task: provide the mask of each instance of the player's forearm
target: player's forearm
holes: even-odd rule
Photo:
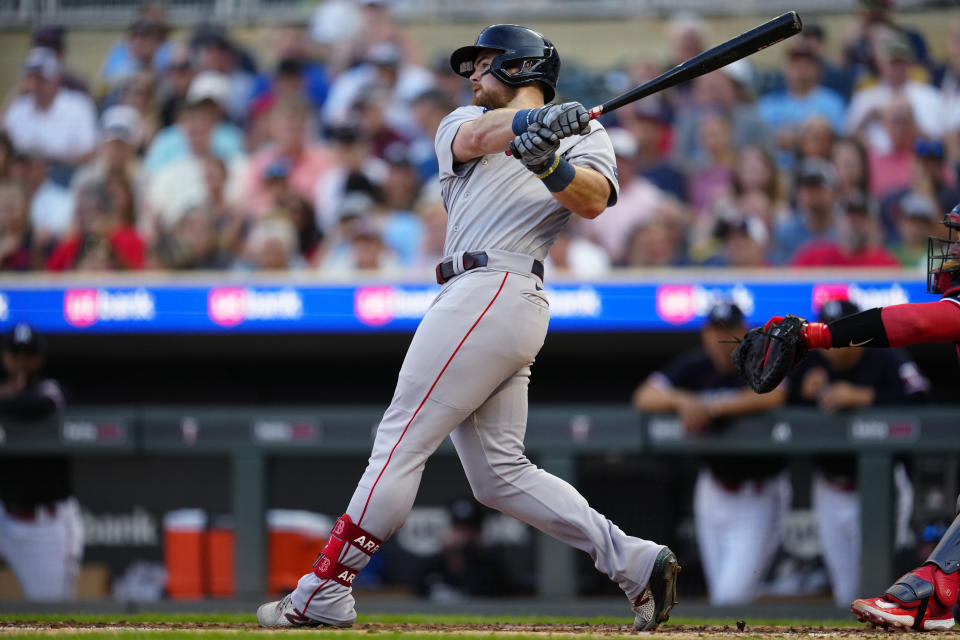
[[[960,341],[960,305],[947,300],[928,303],[911,303],[872,309],[845,317],[826,325],[819,323],[810,323],[807,328],[805,338],[807,345],[812,348],[849,347],[896,347],[919,343]]]
[[[610,195],[610,186],[606,178],[598,172],[590,168],[574,166],[575,174],[574,178],[564,189],[553,194],[556,199],[565,207],[574,213],[584,218],[593,219],[600,215],[606,208]]]
[[[454,159],[458,162],[465,162],[484,155],[506,151],[510,143],[516,135],[513,130],[513,121],[518,109],[503,108],[488,111],[479,118],[462,124],[453,140],[452,147]]]
[[[649,382],[647,382],[637,389],[633,396],[633,405],[637,408],[645,411],[656,412],[668,412],[677,410],[682,395],[691,396],[689,392],[680,391],[675,389],[663,389]]]

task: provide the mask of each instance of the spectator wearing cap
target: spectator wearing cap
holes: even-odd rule
[[[911,191],[901,195],[895,205],[896,233],[898,240],[895,252],[901,264],[906,268],[925,271],[927,264],[928,237],[939,235],[943,228],[939,226],[941,217],[940,210],[933,200],[922,193]]]
[[[385,154],[388,170],[381,189],[383,204],[383,237],[385,242],[396,255],[399,263],[405,268],[415,264],[423,230],[422,222],[414,211],[415,206],[423,186],[421,176],[410,155],[410,148],[399,142],[387,148]]]
[[[874,406],[921,403],[928,400],[929,383],[904,349],[872,349],[853,347],[812,352],[787,378],[788,403],[813,406],[828,414]],[[814,458],[815,469],[811,497],[813,511],[835,602],[846,607],[858,595],[861,557],[860,502],[857,487],[857,465],[853,455],[822,455]],[[893,474],[897,501],[895,531],[896,547],[903,548],[910,536],[908,525],[912,511],[913,491],[903,465],[898,463]],[[819,322],[832,322],[860,311],[857,305],[847,300],[834,299],[824,302],[819,313]]]
[[[621,128],[611,128],[607,130],[614,150],[617,166],[617,173],[620,183],[620,196],[615,204],[609,207],[606,216],[601,216],[589,221],[585,226],[585,233],[606,251],[611,261],[622,262],[625,258],[631,230],[645,222],[650,218],[664,197],[664,193],[651,182],[638,174],[635,162],[638,150],[636,139],[628,130]]]
[[[241,258],[234,265],[238,270],[255,271],[283,271],[304,268],[306,264],[299,252],[296,228],[290,220],[281,216],[268,216],[257,221],[250,230]]]
[[[61,183],[68,183],[71,169],[86,160],[96,148],[97,120],[95,107],[89,96],[78,91],[67,89],[61,85],[62,66],[50,49],[35,47],[29,51],[23,64],[21,81],[24,92],[14,98],[3,117],[3,127],[18,150],[39,155],[64,167],[65,171]]]
[[[712,238],[705,245],[691,248],[691,254],[702,266],[713,266],[743,268],[759,268],[768,266],[771,238],[768,226],[762,218],[739,209],[734,204],[720,210],[714,224]],[[705,259],[699,260],[698,254],[710,253]]]
[[[431,89],[424,92],[414,99],[411,104],[411,116],[416,124],[417,130],[410,144],[410,157],[419,170],[422,180],[427,181],[439,174],[439,165],[434,145],[434,141],[442,119],[457,107],[444,92],[436,89]]]
[[[384,117],[389,125],[405,134],[414,135],[417,128],[410,115],[410,105],[415,98],[433,86],[433,75],[428,70],[405,59],[399,46],[389,42],[382,42],[370,47],[362,64],[341,74],[334,82],[323,111],[323,123],[332,126],[338,126],[351,121],[351,110],[361,96],[375,90],[384,91],[389,97],[387,103],[389,105]]]
[[[882,152],[888,152],[892,149],[893,143],[883,125],[883,109],[900,95],[910,104],[920,134],[929,139],[941,139],[944,132],[944,117],[940,93],[928,83],[910,79],[910,68],[915,56],[909,43],[900,35],[890,34],[880,39],[878,61],[880,72],[877,84],[854,92],[846,114],[845,131],[862,137],[869,148]]]
[[[219,105],[230,120],[235,123],[243,124],[247,116],[251,97],[254,93],[255,84],[254,69],[249,68],[253,60],[245,60],[244,52],[230,38],[225,28],[217,24],[203,24],[196,29],[191,40],[191,47],[195,52],[197,70],[201,75],[205,72],[212,72],[220,75],[225,81],[225,88],[219,98]]]
[[[186,101],[189,88],[196,75],[190,50],[186,43],[176,42],[171,45],[171,56],[169,62],[161,73],[157,86],[158,112],[159,127],[165,128],[175,124],[179,110]]]
[[[874,207],[865,198],[844,202],[841,208],[843,212],[838,221],[836,238],[832,240],[811,240],[796,250],[789,262],[791,267],[896,267],[900,264],[897,258],[883,243],[884,234]]]
[[[162,8],[158,5],[145,5],[151,8],[146,11],[141,10],[139,14],[128,26],[126,37],[112,46],[103,62],[101,69],[101,78],[106,85],[113,87],[145,70],[161,72],[165,70],[170,61],[173,45],[167,40],[168,30],[162,14]]]
[[[54,249],[45,265],[48,271],[105,271],[142,269],[145,261],[145,244],[129,221],[122,219],[105,185],[93,183],[83,186],[75,195],[75,209],[72,230]]]
[[[143,164],[143,172],[150,177],[172,163],[186,156],[199,153],[213,153],[228,163],[244,157],[244,141],[242,132],[233,124],[223,118],[229,91],[229,81],[227,77],[217,72],[208,71],[197,74],[191,82],[185,100],[177,116],[177,123],[160,131],[148,148]]]
[[[774,240],[770,260],[775,264],[785,264],[800,246],[812,241],[830,240],[836,237],[837,225],[839,214],[836,196],[836,173],[831,163],[818,159],[808,159],[801,164],[796,175],[796,207],[791,216],[777,224],[774,229]]]
[[[707,458],[697,478],[693,503],[695,528],[710,601],[714,605],[742,604],[753,600],[779,545],[782,523],[790,504],[791,490],[784,460],[772,457],[737,458],[724,456]],[[684,430],[692,437],[718,432],[728,418],[772,410],[782,406],[787,396],[785,384],[767,394],[755,394],[736,373],[731,357],[735,341],[746,333],[746,320],[740,307],[729,301],[718,301],[709,310],[701,332],[701,346],[677,358],[649,376],[633,394],[633,406],[648,412],[673,412]]]
[[[112,106],[105,110],[101,118],[100,143],[97,153],[92,160],[82,166],[75,172],[70,189],[75,192],[83,185],[105,181],[108,174],[116,172],[125,176],[131,183],[136,184],[139,179],[139,161],[136,155],[137,138],[141,122],[139,112],[133,106],[120,104]]]
[[[315,187],[315,209],[321,230],[328,235],[335,230],[340,220],[340,212],[345,199],[352,193],[362,193],[371,202],[381,199],[381,189],[389,172],[389,165],[381,159],[372,156],[370,142],[356,126],[335,127],[329,131],[335,165],[320,178]]]
[[[332,239],[329,250],[320,263],[320,270],[325,273],[347,275],[365,271],[383,274],[396,273],[400,267],[397,255],[384,240],[384,219],[372,212],[372,202],[364,202],[366,196],[354,194],[344,200],[337,231]]]
[[[0,271],[23,271],[43,268],[43,248],[37,243],[30,224],[29,211],[29,204],[26,192],[20,184],[10,181],[0,181]]]
[[[923,65],[928,64],[928,48],[923,35],[919,32],[897,23],[893,19],[894,0],[859,0],[860,7],[857,23],[844,38],[843,55],[846,66],[860,76],[875,74],[882,65],[875,47],[876,40],[892,34],[901,39],[909,48],[911,58],[918,60]]]
[[[235,204],[251,215],[258,216],[265,214],[274,205],[269,188],[271,180],[284,179],[291,190],[306,199],[313,201],[317,182],[334,165],[334,159],[329,149],[317,140],[312,128],[316,123],[311,121],[311,108],[302,98],[288,97],[275,104],[269,116],[269,137],[267,145],[253,154],[241,178],[240,193]]]
[[[251,108],[256,109],[260,104],[267,102],[261,108],[269,108],[276,100],[294,96],[307,100],[314,110],[318,112],[322,109],[330,89],[331,80],[325,62],[317,57],[308,39],[306,28],[299,24],[286,24],[273,29],[271,33],[271,51],[275,54],[278,61],[272,75],[262,74],[258,77]]]
[[[940,142],[917,139],[913,147],[913,160],[910,185],[905,188],[894,191],[883,198],[880,202],[880,213],[889,239],[898,239],[897,226],[904,197],[909,194],[916,194],[931,202],[937,212],[950,211],[960,200],[960,187],[957,186],[956,177],[949,169],[944,157],[945,153],[943,146]]]
[[[611,258],[603,248],[588,238],[582,229],[585,225],[573,220],[559,232],[554,243],[549,248],[547,257],[544,262],[546,277],[551,279],[562,275],[578,279],[602,278],[609,273],[611,266]]]
[[[637,102],[630,108],[619,109],[615,114],[617,122],[632,135],[636,144],[636,152],[633,157],[634,170],[661,190],[680,200],[685,199],[687,191],[686,176],[668,157],[671,144],[672,131],[666,119],[665,106],[651,97]]]
[[[59,456],[19,456],[6,458],[0,468],[0,557],[12,570],[26,600],[61,602],[76,599],[76,585],[84,543],[83,528],[79,505],[73,495],[70,458]],[[50,426],[49,421],[63,411],[65,404],[60,384],[42,375],[46,360],[46,342],[29,324],[19,322],[2,340],[2,360],[6,376],[0,384],[0,419],[27,427]]]
[[[819,63],[821,84],[837,93],[845,103],[848,101],[852,90],[853,74],[852,70],[833,61],[827,43],[828,35],[824,25],[814,19],[804,16],[803,33],[797,37],[802,37],[807,45],[813,50],[813,54]],[[779,91],[785,88],[785,80],[780,73],[769,79],[770,85],[766,91]]]
[[[786,86],[784,90],[762,96],[757,103],[757,112],[770,129],[775,132],[779,154],[777,163],[786,168],[792,168],[792,152],[799,142],[798,136],[802,124],[814,114],[825,117],[835,132],[842,132],[845,106],[841,96],[821,83],[821,66],[816,46],[809,40],[802,36],[791,40],[786,49],[784,72]]]
[[[37,27],[32,33],[31,46],[49,49],[56,55],[61,67],[60,83],[63,87],[86,94],[90,94],[88,82],[84,76],[69,69],[66,64],[66,30],[62,25],[48,24]]]
[[[71,192],[48,177],[47,162],[39,155],[17,152],[11,168],[11,178],[24,187],[29,199],[31,225],[37,236],[38,243],[45,246],[65,235],[70,229],[72,223],[74,204]]]

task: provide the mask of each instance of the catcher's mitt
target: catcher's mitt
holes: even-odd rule
[[[784,318],[774,317],[762,327],[753,329],[747,332],[732,354],[732,359],[739,374],[751,387],[756,393],[768,393],[777,387],[791,368],[803,360],[808,350],[802,334],[807,321],[797,316],[788,315]]]

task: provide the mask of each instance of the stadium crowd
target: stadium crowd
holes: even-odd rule
[[[218,24],[202,24],[174,39],[159,7],[146,4],[103,61],[98,78],[86,78],[70,69],[66,30],[53,24],[36,28],[16,86],[0,109],[0,269],[15,271],[127,270],[146,269],[316,270],[327,273],[429,269],[442,257],[445,222],[432,139],[444,114],[470,99],[468,83],[452,72],[445,56],[428,65],[384,0],[330,0],[320,5],[309,24],[277,26],[272,33],[267,67]],[[551,250],[548,268],[591,278],[616,267],[919,266],[925,259],[927,236],[940,234],[940,216],[960,200],[960,19],[949,25],[945,59],[934,58],[924,36],[901,23],[889,0],[862,0],[856,29],[835,35],[808,18],[804,33],[778,46],[782,62],[777,69],[757,69],[747,59],[606,116],[604,121],[616,150],[621,189],[619,201],[596,221],[574,220]],[[687,15],[670,19],[664,57],[636,59],[619,76],[623,88],[637,84],[713,45],[703,20]],[[566,90],[561,72],[561,99],[577,99]]]

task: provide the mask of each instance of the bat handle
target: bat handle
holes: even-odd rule
[[[598,105],[590,108],[588,112],[591,121],[600,117],[603,113],[603,105]],[[509,149],[504,153],[509,156],[513,155]]]

